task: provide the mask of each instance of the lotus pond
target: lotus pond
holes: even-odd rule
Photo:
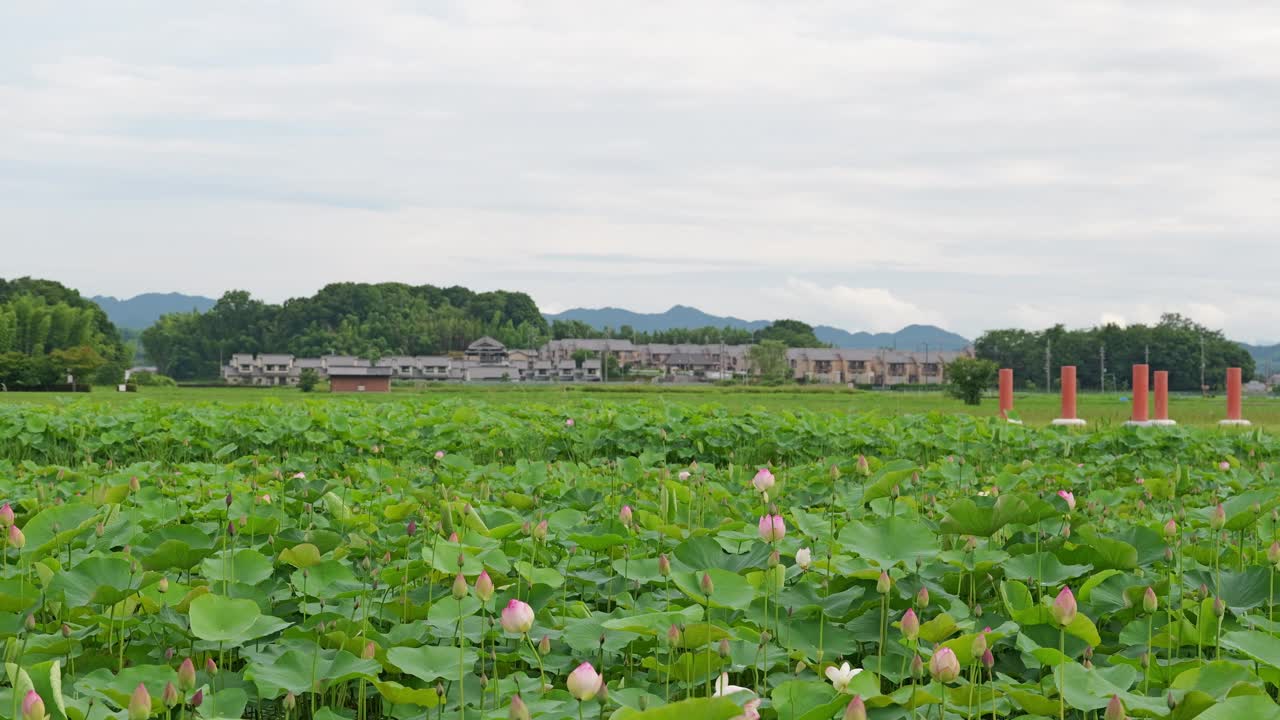
[[[1264,433],[1169,428],[1039,429],[956,415],[871,416],[751,411],[646,402],[592,401],[549,407],[412,399],[370,404],[352,400],[281,404],[0,406],[0,637],[5,641],[0,716],[26,720],[106,718],[670,718],[674,719],[991,718],[1280,718],[1280,624],[1275,619],[1279,441]]]

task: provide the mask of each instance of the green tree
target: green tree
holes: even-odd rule
[[[780,342],[787,347],[824,347],[826,345],[818,340],[811,326],[800,321],[785,319],[776,321],[755,333],[754,339],[758,343],[768,340],[774,340]]]
[[[320,379],[318,372],[312,368],[304,368],[301,372],[299,378],[299,388],[302,392],[307,393],[312,392],[318,386]]]
[[[752,346],[748,352],[751,365],[765,383],[780,383],[786,380],[789,368],[787,358],[787,346],[780,341],[767,339]]]
[[[954,360],[946,367],[949,380],[948,393],[968,405],[980,405],[982,393],[994,383],[999,368],[995,362],[983,359],[962,357]]]

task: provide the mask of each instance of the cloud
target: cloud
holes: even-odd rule
[[[808,319],[815,324],[826,324],[846,328],[855,328],[874,332],[893,331],[909,324],[927,324],[944,325],[945,321],[940,314],[924,310],[912,303],[898,297],[888,289],[871,287],[852,287],[844,285],[823,286],[815,283],[791,277],[780,287],[768,288],[765,293],[778,302],[778,310],[770,318],[774,319],[788,315]]]

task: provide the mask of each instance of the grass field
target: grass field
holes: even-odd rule
[[[571,405],[585,401],[640,401],[697,405],[715,404],[737,411],[757,408],[775,412],[804,409],[812,411],[895,415],[938,412],[988,415],[996,412],[996,399],[990,396],[978,407],[968,406],[939,392],[853,391],[841,388],[725,388],[705,386],[670,388],[631,385],[585,386],[442,385],[413,389],[398,387],[394,393],[357,396],[374,403],[417,396],[428,402],[450,398],[480,400],[497,405],[539,403]],[[328,400],[352,395],[333,395],[322,391],[307,395],[293,388],[145,388],[139,393],[121,393],[102,389],[86,394],[35,393],[0,393],[0,403],[30,403],[53,404],[75,402],[122,404],[143,401],[166,403],[254,403],[268,399],[286,403]],[[1130,406],[1125,394],[1081,394],[1078,413],[1093,426],[1110,426],[1129,419]],[[1184,425],[1212,426],[1225,416],[1225,398],[1174,397],[1170,401],[1170,415]],[[1037,393],[1025,393],[1015,396],[1015,411],[1019,417],[1030,424],[1046,424],[1059,415],[1059,396]],[[1257,426],[1280,429],[1280,398],[1250,397],[1245,400],[1245,416]]]

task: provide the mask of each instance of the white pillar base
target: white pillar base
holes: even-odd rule
[[[1251,421],[1244,419],[1238,419],[1234,420],[1226,419],[1219,422],[1219,426],[1229,426],[1242,427],[1251,426]]]
[[[1173,426],[1177,426],[1177,421],[1170,419],[1155,419],[1150,421],[1149,425],[1156,426],[1166,427]]]
[[[1014,419],[1006,419],[1006,422],[1010,424],[1021,425],[1023,425],[1023,421]]]
[[[1129,420],[1124,423],[1125,426],[1138,427],[1148,427],[1152,425],[1153,421],[1148,420],[1142,421]]]
[[[1060,418],[1053,420],[1051,424],[1055,426],[1060,426],[1081,427],[1087,425],[1087,423],[1084,419],[1076,418]]]

